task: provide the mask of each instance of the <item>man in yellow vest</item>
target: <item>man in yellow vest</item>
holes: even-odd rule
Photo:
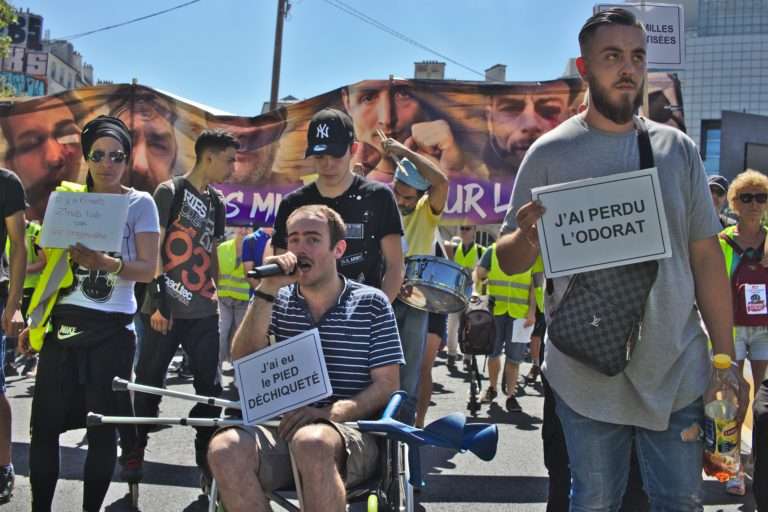
[[[221,371],[224,361],[231,363],[230,348],[230,343],[244,316],[248,305],[250,293],[250,284],[246,278],[242,257],[243,239],[252,232],[250,227],[235,227],[234,232],[234,237],[220,244],[217,249],[218,253],[218,271],[217,292],[219,301],[219,370]]]
[[[445,242],[446,253],[448,257],[474,275],[474,270],[486,249],[484,246],[475,243],[477,232],[476,226],[472,225],[462,225],[459,229],[459,235],[458,239]],[[454,369],[458,357],[458,333],[460,320],[462,313],[460,312],[448,315],[447,366]],[[465,367],[469,360],[465,359]]]
[[[489,359],[489,384],[482,401],[491,402],[498,396],[497,387],[501,364],[502,351],[506,354],[505,373],[507,385],[507,394],[506,407],[509,412],[521,412],[522,408],[516,398],[517,383],[520,363],[524,360],[527,343],[513,341],[513,327],[520,329],[533,326],[535,321],[536,299],[531,270],[519,274],[509,275],[503,272],[500,267],[494,243],[484,253],[475,271],[475,284],[488,279],[488,293],[495,301],[493,314],[495,323],[496,337],[493,351]]]

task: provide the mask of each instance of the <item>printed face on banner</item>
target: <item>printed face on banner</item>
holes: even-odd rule
[[[488,143],[484,156],[484,160],[489,169],[491,177],[514,176],[524,156],[531,144],[543,134],[555,127],[575,112],[571,107],[572,100],[568,83],[563,81],[548,84],[543,89],[529,92],[514,92],[495,94],[490,97],[487,109]]]
[[[231,183],[251,185],[274,184],[297,185],[301,183],[297,178],[284,173],[273,171],[273,166],[280,142],[280,138],[286,127],[285,112],[283,108],[278,110],[256,118],[236,118],[232,117],[220,120],[212,117],[208,122],[209,128],[220,128],[232,133],[238,140],[240,146],[237,151],[237,155],[234,172],[230,178]]]
[[[114,99],[117,104],[109,114],[119,118],[132,130],[133,145],[131,162],[132,172],[126,178],[126,182],[138,189],[153,192],[158,184],[171,178],[176,160],[178,148],[174,126],[177,117],[171,102],[155,94],[141,93],[132,98],[122,94]]]
[[[18,174],[24,186],[30,206],[27,213],[27,218],[42,220],[49,195],[62,180],[78,181],[80,177],[80,168],[82,160],[82,150],[80,140],[80,129],[70,108],[60,99],[52,97],[39,104],[35,110],[29,110],[23,103],[13,107],[9,116],[2,120],[3,133],[7,142],[5,165]]]

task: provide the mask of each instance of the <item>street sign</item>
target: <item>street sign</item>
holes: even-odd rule
[[[682,5],[657,3],[628,3],[606,4],[601,3],[594,6],[594,13],[611,8],[622,8],[633,12],[646,28],[647,56],[647,69],[665,70],[684,69],[685,41],[684,11]]]
[[[663,201],[656,168],[640,170],[531,189],[533,200],[539,200],[546,209],[537,226],[546,277],[560,277],[593,270],[671,257],[671,247]]]

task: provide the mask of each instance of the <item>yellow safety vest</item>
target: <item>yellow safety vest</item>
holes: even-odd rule
[[[74,278],[67,249],[43,248],[46,258],[46,265],[40,274],[39,279],[32,296],[27,312],[29,324],[29,342],[32,349],[39,352],[42,347],[45,336],[50,327],[50,318],[52,310],[57,301],[59,292],[63,288],[72,286]],[[64,181],[56,189],[57,191],[76,192],[87,192],[87,186]]]
[[[42,227],[37,222],[31,221],[27,223],[26,232],[27,260],[28,265],[38,261],[37,251],[34,249]],[[40,277],[40,273],[26,274],[23,287],[26,289],[35,287]]]
[[[481,253],[485,248],[475,243],[473,245],[466,254],[463,251],[463,244],[459,243],[454,253],[454,262],[463,267],[468,269],[473,270],[481,256]]]
[[[237,261],[235,239],[231,239],[219,245],[218,250],[219,279],[217,285],[217,293],[219,297],[229,297],[237,300],[248,301],[250,292],[250,284],[246,281],[244,267],[241,261],[236,267]]]
[[[495,302],[493,314],[497,316],[507,315],[514,318],[525,318],[529,311],[529,296],[532,279],[531,269],[519,274],[509,275],[501,270],[495,250],[497,244],[492,244],[487,250],[491,250],[491,265],[488,275],[488,293],[494,298]]]
[[[732,272],[732,268],[734,252],[733,248],[724,240],[718,236],[718,240],[725,259],[726,272],[730,279]],[[729,226],[722,230],[721,232],[732,238],[734,237],[734,233],[737,226],[733,225],[734,226]]]

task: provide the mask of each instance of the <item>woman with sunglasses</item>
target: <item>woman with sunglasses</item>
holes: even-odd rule
[[[740,372],[743,372],[744,360],[749,359],[755,382],[760,382],[768,365],[768,267],[768,263],[763,263],[766,243],[766,229],[764,223],[768,206],[768,177],[754,170],[748,170],[736,176],[727,193],[729,206],[738,216],[738,225],[726,227],[720,234],[720,244],[724,254],[727,271],[731,279],[734,314],[735,338],[735,352]],[[745,495],[744,471],[740,469],[739,474],[726,482],[726,492],[736,495]]]
[[[125,124],[117,118],[101,116],[86,124],[82,132],[82,149],[89,168],[85,187],[80,187],[82,192],[125,195],[129,205],[120,253],[96,252],[76,241],[67,249],[46,249],[49,264],[67,271],[66,277],[44,270],[38,287],[57,290],[52,299],[49,328],[41,346],[31,417],[30,474],[32,493],[32,511],[50,512],[59,471],[59,435],[66,430],[86,427],[86,412],[125,416],[133,415],[128,393],[111,391],[111,381],[116,376],[130,380],[135,344],[132,319],[137,307],[134,291],[134,282],[149,282],[153,279],[158,253],[159,224],[156,206],[150,195],[121,185],[128,168],[132,144],[130,132]],[[99,511],[109,486],[117,457],[117,441],[115,425],[87,427],[88,452],[85,461],[83,511]],[[120,428],[121,446],[130,450],[135,439],[135,427]],[[42,305],[37,292],[30,306],[30,314]],[[75,184],[63,183],[62,188],[78,188]],[[28,331],[22,342],[28,345],[30,336]]]

